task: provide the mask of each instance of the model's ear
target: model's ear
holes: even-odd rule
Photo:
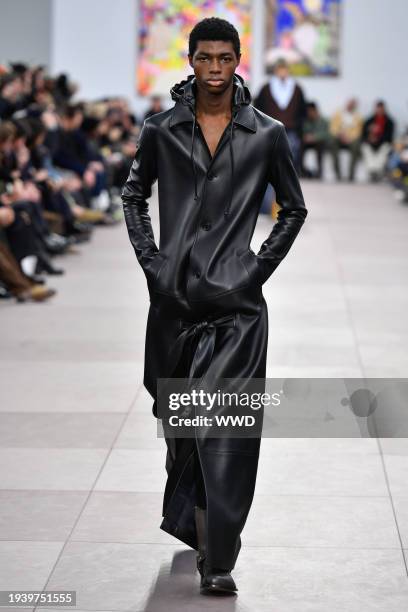
[[[193,67],[192,58],[192,56],[190,55],[188,55],[189,63],[190,67]]]

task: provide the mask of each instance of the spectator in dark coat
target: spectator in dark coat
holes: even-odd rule
[[[304,94],[301,88],[296,82],[294,78],[289,72],[289,65],[285,59],[278,59],[275,65],[273,74],[269,81],[261,89],[254,101],[254,106],[266,114],[282,122],[285,126],[297,171],[300,173],[300,153],[301,147],[302,125],[306,111]]]
[[[383,174],[385,169],[388,156],[391,150],[394,131],[394,122],[386,111],[385,104],[382,100],[378,100],[375,106],[375,112],[365,121],[363,126],[361,150],[363,159],[368,170],[371,181],[375,182],[379,180]]]

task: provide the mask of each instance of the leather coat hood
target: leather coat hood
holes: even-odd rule
[[[195,113],[196,95],[196,78],[194,74],[189,74],[187,78],[176,84],[170,90],[171,98],[176,101],[176,107],[174,116],[176,120],[182,119],[184,115],[189,116],[184,111],[182,107],[188,107],[188,112],[193,114],[193,120],[191,138],[191,160],[194,179],[195,193],[194,198],[198,200],[196,162],[194,156],[194,146],[196,130],[196,117]],[[250,92],[243,79],[240,75],[234,73],[233,78],[233,87],[234,91],[232,105],[232,119],[230,125],[229,151],[231,168],[230,175],[230,187],[228,204],[224,210],[224,215],[229,215],[231,204],[233,198],[234,182],[234,168],[233,135],[234,123],[238,113],[242,107],[248,106],[252,100]],[[244,108],[240,115],[242,121],[246,116],[248,119],[247,125],[255,128],[255,122],[250,120]]]

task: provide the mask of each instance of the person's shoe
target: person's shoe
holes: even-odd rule
[[[61,235],[51,232],[49,234],[42,237],[45,246],[48,253],[53,254],[61,254],[65,252],[70,243],[69,238]]]
[[[42,251],[37,251],[37,263],[35,271],[35,274],[40,274],[45,272],[50,275],[61,275],[65,273],[65,269],[55,267],[52,263],[51,258],[47,254]]]
[[[210,568],[205,564],[206,558],[206,510],[195,505],[195,521],[196,527],[198,548],[197,563],[197,568],[201,576],[200,585],[200,592],[203,594],[217,593],[228,594],[233,594],[238,590],[234,581],[229,571],[218,568]]]
[[[104,217],[104,212],[99,210],[93,210],[84,208],[81,212],[77,217],[77,221],[81,223],[85,223],[94,224],[100,222]]]
[[[92,224],[90,223],[77,220],[74,220],[71,225],[70,229],[73,234],[79,234],[86,233],[88,234],[92,232],[93,228]]]
[[[39,302],[43,301],[51,297],[58,292],[54,289],[50,288],[39,285],[34,285],[26,290],[17,294],[16,297],[17,301],[20,302],[32,301]]]
[[[10,292],[4,284],[0,282],[0,299],[8,299],[13,298],[13,296],[12,292]]]
[[[305,168],[303,168],[300,173],[300,175],[302,178],[306,178],[309,179],[313,178],[313,173],[309,170]]]
[[[228,570],[224,570],[220,568],[207,568],[205,562],[203,565],[203,574],[201,579],[200,590],[201,594],[223,593],[224,594],[235,594],[238,590],[234,580]]]
[[[89,242],[91,238],[91,234],[89,233],[80,233],[72,236],[73,240],[73,244],[77,245],[78,244],[82,244],[86,242]]]
[[[39,274],[35,274],[31,275],[26,274],[24,275],[32,284],[41,285],[39,284],[43,285],[46,283],[46,279],[40,275]]]

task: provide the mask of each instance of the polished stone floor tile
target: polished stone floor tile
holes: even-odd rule
[[[109,357],[106,361],[85,361],[78,360],[61,362],[36,360],[29,363],[24,362],[24,368],[18,360],[0,361],[0,380],[15,381],[15,384],[3,385],[0,404],[0,412],[127,412],[135,398],[137,390],[142,384],[141,379],[142,365],[141,361],[131,362],[111,361]],[[1,349],[0,355],[6,352]]]
[[[305,495],[388,496],[388,490],[381,460],[376,454],[361,455],[361,453],[343,455],[331,453],[325,454],[318,452],[312,453],[294,453],[278,456],[261,454],[259,465],[257,481],[257,491],[262,494]]]
[[[359,548],[368,548],[401,549],[391,503],[388,497],[339,496],[285,495],[275,495],[261,494],[257,492],[243,534],[243,541],[246,545],[255,546],[261,541],[263,546],[322,547],[331,547],[352,549]]]
[[[328,438],[307,438],[303,437],[293,438],[277,438],[263,438],[261,442],[261,449],[262,455],[270,454],[281,455],[294,453],[299,454],[301,453],[314,454],[320,453],[321,458],[327,454],[339,454],[345,457],[350,456],[354,459],[354,454],[359,453],[364,455],[369,454],[373,454],[378,455],[380,451],[379,446],[379,440],[372,438],[360,438],[356,437],[340,438],[336,437]]]
[[[43,448],[39,449],[25,448],[11,448],[7,449],[0,449],[0,464],[2,468],[0,472],[0,489],[67,490],[75,490],[79,491],[91,489],[108,454],[108,449],[65,449]]]
[[[0,490],[0,540],[27,540],[50,541],[66,541],[86,501],[88,495],[88,491],[64,491],[26,490]]]
[[[167,474],[165,470],[165,464],[166,454],[163,449],[113,449],[110,453],[107,461],[95,485],[95,490],[100,491],[130,491],[153,492],[163,491]]]
[[[176,542],[174,538],[159,528],[162,520],[162,493],[94,491],[89,498],[70,539],[74,541],[133,543],[150,543],[170,544]]]
[[[392,496],[408,496],[408,455],[384,454],[384,460],[385,468]]]
[[[395,509],[396,521],[398,526],[399,532],[402,542],[402,546],[408,550],[408,492],[406,492],[405,496],[393,495],[392,500]],[[408,562],[408,555],[407,560]]]
[[[67,413],[34,412],[30,413],[0,412],[0,446],[5,447],[58,448],[110,448],[119,432],[126,415],[118,413],[77,412]]]
[[[0,541],[0,590],[37,590],[43,588],[53,568],[64,545],[63,541],[48,542],[40,541],[11,541]]]

